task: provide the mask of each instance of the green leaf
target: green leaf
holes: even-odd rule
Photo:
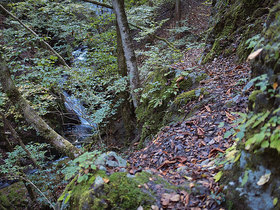
[[[240,159],[241,155],[241,153],[240,153],[235,157],[234,162],[236,162]]]
[[[245,127],[247,127],[251,125],[256,119],[262,115],[262,113],[257,113],[259,114],[254,114],[246,123]]]
[[[228,138],[235,132],[232,130],[227,131],[224,135],[224,138]]]
[[[88,180],[88,176],[89,175],[85,174],[81,176],[79,176],[79,177],[77,181],[79,182],[77,183],[80,183],[84,181],[87,181]]]
[[[218,128],[220,128],[224,127],[225,123],[223,122],[221,122],[218,126]]]
[[[242,187],[247,183],[248,179],[248,171],[245,171],[244,177],[243,177],[241,185]]]
[[[268,141],[264,141],[263,143],[262,141],[261,147],[264,148],[268,148],[269,146],[269,142]]]
[[[218,182],[221,178],[223,174],[223,173],[224,172],[220,171],[214,176],[215,182]]]
[[[270,147],[273,148],[277,149],[277,150],[280,154],[280,140],[278,139],[279,140],[275,140],[271,142]]]
[[[64,202],[65,205],[69,200],[71,196],[72,192],[73,191],[69,191],[67,194],[67,196]]]
[[[273,201],[273,205],[276,206],[278,202],[278,198],[274,198]]]
[[[255,143],[255,139],[256,138],[252,137],[246,141],[245,144],[245,149],[248,150],[250,149],[251,145]]]
[[[252,127],[253,128],[254,128],[260,124],[261,122],[265,121],[265,120],[268,116],[270,113],[268,110],[267,112],[263,114],[263,116],[258,119],[254,124]]]

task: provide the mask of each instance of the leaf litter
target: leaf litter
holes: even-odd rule
[[[128,169],[129,173],[133,175],[144,170],[148,170],[163,177],[173,184],[180,186],[188,186],[189,191],[181,190],[174,192],[168,192],[164,189],[156,188],[161,197],[160,204],[152,206],[152,209],[189,209],[193,210],[206,209],[223,209],[221,205],[223,198],[220,194],[223,188],[218,182],[222,177],[222,172],[219,172],[220,166],[215,165],[215,158],[226,151],[234,142],[232,135],[225,135],[233,126],[233,122],[238,117],[232,113],[241,112],[245,112],[247,107],[248,97],[252,89],[252,85],[248,87],[250,71],[249,63],[235,64],[236,59],[235,55],[225,58],[221,56],[213,61],[204,65],[200,65],[198,61],[203,52],[203,49],[190,49],[185,54],[182,62],[170,66],[174,69],[185,70],[196,67],[197,71],[206,72],[208,76],[205,80],[201,81],[198,88],[205,88],[209,94],[208,96],[200,96],[198,100],[192,101],[183,106],[185,118],[181,121],[162,128],[155,138],[143,149],[131,153],[128,160],[130,164]],[[269,180],[268,176],[259,181],[262,184]],[[193,11],[202,9],[201,4],[195,8],[192,8]],[[198,17],[192,17],[189,19],[193,20]],[[204,14],[210,11],[204,10]],[[196,111],[190,115],[192,110]]]

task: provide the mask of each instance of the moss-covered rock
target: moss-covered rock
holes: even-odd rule
[[[136,110],[136,115],[138,120],[141,125],[142,123],[141,143],[149,136],[158,132],[160,128],[167,124],[173,120],[178,120],[178,116],[174,117],[174,113],[170,108],[178,92],[189,91],[195,88],[199,85],[199,82],[207,77],[207,74],[204,73],[195,68],[184,71],[179,71],[172,69],[155,69],[148,77],[147,82],[144,87],[142,94],[141,102],[140,106]]]
[[[189,187],[175,186],[170,184],[162,178],[156,175],[146,172],[137,173],[136,175],[130,175],[125,172],[118,172],[114,173],[109,176],[103,171],[98,171],[88,179],[88,180],[78,184],[71,182],[67,188],[68,192],[64,194],[63,199],[67,201],[70,209],[94,209],[98,210],[103,209],[137,209],[140,205],[145,209],[151,209],[151,206],[160,203],[161,196],[157,193],[156,189],[161,189],[167,192],[175,192],[181,189],[189,191]],[[96,180],[101,178],[101,182]]]
[[[226,203],[228,209],[279,209],[280,205],[278,201],[280,197],[280,176],[278,168],[278,163],[275,159],[279,158],[278,154],[274,151],[268,151],[264,154],[251,154],[247,152],[243,151],[240,156],[240,160],[233,164],[226,164],[224,172],[222,176],[222,182],[226,184],[224,193],[225,193],[227,198]],[[260,181],[264,175],[269,176],[268,181],[262,184]]]
[[[23,183],[21,182],[17,182],[3,189],[0,189],[0,209],[4,209],[2,210],[9,209],[23,209],[28,206],[29,203],[30,205],[30,200],[27,199],[28,192],[27,191]]]
[[[268,13],[268,8],[273,5],[274,1],[272,0],[261,1],[257,0],[241,0],[229,1],[217,0],[213,1],[212,22],[207,35],[207,42],[209,46],[206,51],[206,54],[202,61],[205,63],[211,60],[215,57],[223,53],[229,55],[230,55],[236,52],[236,50],[240,60],[245,60],[252,50],[252,48],[248,49],[248,44],[246,43],[248,39],[261,32],[265,19],[265,17]]]
[[[196,89],[182,93],[175,98],[174,102],[177,106],[184,105],[191,101],[198,99],[201,95],[208,95],[209,93],[203,88],[198,88]]]

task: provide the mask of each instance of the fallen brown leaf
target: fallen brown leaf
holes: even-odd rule
[[[176,195],[173,195],[170,197],[170,201],[177,202],[180,200],[180,195],[178,194],[174,194]]]

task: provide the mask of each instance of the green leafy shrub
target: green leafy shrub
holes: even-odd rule
[[[43,205],[49,205],[51,201],[53,206],[57,198],[56,192],[60,186],[64,184],[59,168],[57,168],[57,161],[48,166],[50,160],[51,161],[53,157],[47,157],[46,154],[50,147],[48,144],[31,143],[25,146],[31,154],[32,158],[36,160],[37,164],[42,168],[35,168],[26,152],[24,151],[22,147],[18,146],[15,147],[14,151],[7,153],[8,157],[4,159],[4,163],[0,167],[0,172],[6,179],[11,180],[28,180],[27,186],[28,185],[32,184],[31,189],[35,186],[34,190],[37,194],[36,200]],[[49,201],[45,201],[47,197]]]
[[[242,113],[238,113],[240,116],[239,120],[236,123],[238,126],[225,134],[225,139],[231,135],[236,136],[237,140],[243,140],[244,137],[246,137],[245,145],[245,149],[248,150],[258,151],[260,149],[270,148],[275,149],[280,153],[280,141],[279,139],[280,135],[280,131],[279,127],[280,123],[280,118],[279,114],[280,112],[280,108],[272,110],[269,110],[269,106],[265,105],[262,109],[256,110],[257,112],[250,111],[246,114]],[[266,97],[266,100],[272,101],[280,97],[278,92],[276,83],[271,82],[266,74],[254,78],[250,82],[255,82],[255,86],[260,90],[252,93],[255,95],[250,97],[254,100],[253,108],[255,108],[255,103],[261,103],[256,101],[256,97],[260,94]]]
[[[79,172],[78,183],[89,180],[87,179],[93,174],[89,172],[91,171],[95,171],[97,169],[96,166],[95,164],[94,166],[94,160],[102,153],[99,151],[94,151],[90,152],[86,152],[77,158],[72,161],[69,162],[67,167],[62,170],[64,171],[62,171],[65,176],[65,179],[68,180],[72,178],[73,176],[78,174]]]

